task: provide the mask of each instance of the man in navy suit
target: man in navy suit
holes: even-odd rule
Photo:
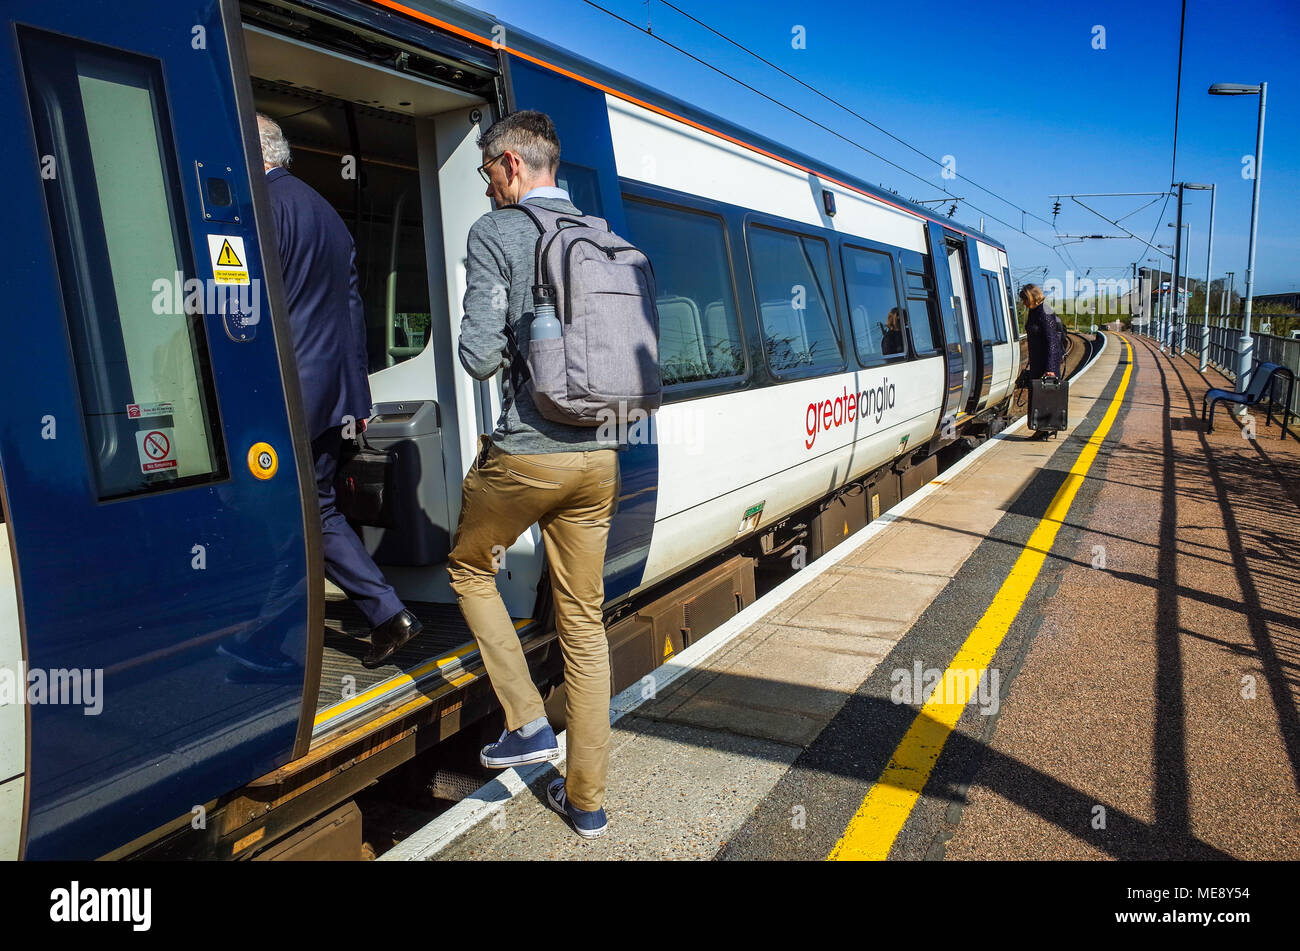
[[[356,603],[371,625],[371,649],[362,661],[367,668],[380,667],[423,628],[419,620],[403,605],[335,504],[334,480],[343,443],[343,426],[354,421],[361,427],[370,414],[371,396],[368,384],[364,314],[355,264],[355,244],[341,217],[324,198],[285,169],[291,158],[288,144],[278,124],[260,113],[257,118],[294,348],[314,456],[326,575]]]

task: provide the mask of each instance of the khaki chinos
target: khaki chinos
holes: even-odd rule
[[[461,515],[449,561],[451,585],[467,623],[476,640],[494,690],[505,711],[507,728],[512,731],[544,715],[543,701],[531,677],[516,630],[494,581],[509,546],[535,522],[541,528],[555,609],[555,621],[565,669],[567,734],[566,795],[578,809],[593,810],[603,808],[608,760],[610,680],[608,645],[603,622],[603,567],[610,524],[616,505],[619,477],[616,449],[538,454],[503,453],[481,435],[479,454],[463,482]]]

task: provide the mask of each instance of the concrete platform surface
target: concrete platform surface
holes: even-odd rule
[[[754,834],[756,818],[782,799],[774,795],[864,686],[897,662],[898,645],[953,585],[972,555],[1000,522],[1036,520],[1014,510],[1070,440],[1031,441],[1022,432],[1005,434],[944,474],[902,513],[892,515],[857,546],[852,538],[833,553],[839,558],[688,672],[614,724],[608,799],[610,833],[595,841],[580,840],[543,802],[545,783],[557,773],[548,767],[525,774],[532,787],[480,811],[476,821],[450,841],[443,835],[434,854],[398,847],[399,856],[453,859],[683,858],[744,857],[731,848],[738,835],[773,857],[824,858],[842,826],[828,821],[839,810],[803,811],[796,847]],[[1071,420],[1085,422],[1118,369],[1123,351],[1114,338],[1094,367],[1071,387]],[[844,776],[847,785],[835,797],[852,812],[870,781]],[[780,801],[778,815],[787,830],[799,826],[801,811]],[[966,610],[952,614],[951,631],[968,631]],[[874,730],[871,716],[854,724],[857,732]],[[942,668],[950,658],[936,653],[925,660]],[[520,779],[507,777],[504,786],[520,789]],[[893,716],[912,708],[893,704]]]

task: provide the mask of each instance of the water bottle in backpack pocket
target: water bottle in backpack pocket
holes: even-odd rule
[[[567,397],[565,346],[561,325],[556,314],[553,289],[545,285],[534,285],[533,290],[534,316],[530,326],[530,340],[527,362],[534,402],[542,412],[543,403],[552,404]]]

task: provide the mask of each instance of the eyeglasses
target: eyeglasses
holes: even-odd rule
[[[478,167],[477,171],[486,184],[491,184],[490,176],[486,171],[487,168],[502,158],[505,154],[504,152],[499,155],[489,160]]]

